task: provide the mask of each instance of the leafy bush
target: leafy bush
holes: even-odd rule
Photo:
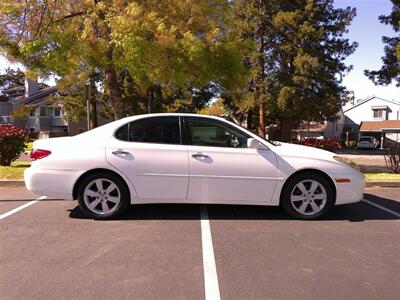
[[[386,145],[386,149],[384,155],[385,160],[387,167],[391,169],[393,173],[400,173],[400,143],[395,143],[397,144],[390,144]]]
[[[28,137],[28,131],[23,128],[11,125],[0,125],[0,165],[4,166],[8,166],[15,160],[20,156],[20,154],[24,152],[25,147],[25,143]]]
[[[307,138],[302,140],[297,144],[313,147],[330,151],[341,148],[340,143],[335,138],[325,139]]]

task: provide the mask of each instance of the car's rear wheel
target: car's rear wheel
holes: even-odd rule
[[[299,219],[308,219],[306,220],[318,219],[330,211],[334,204],[334,191],[330,182],[319,174],[311,172],[306,172],[295,176],[288,181],[282,192],[281,205],[288,214]]]
[[[129,205],[129,192],[124,182],[122,182],[117,176],[106,173],[98,173],[87,176],[82,182],[80,186],[78,200],[80,208],[87,217],[98,219],[111,219],[119,215],[127,209]]]

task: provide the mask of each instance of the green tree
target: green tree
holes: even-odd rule
[[[389,37],[385,36],[381,38],[385,45],[384,50],[384,56],[382,57],[382,61],[383,65],[380,70],[374,71],[366,70],[364,71],[365,75],[369,77],[375,84],[380,85],[387,85],[394,81],[396,82],[396,86],[400,87],[400,18],[400,0],[392,0],[393,4],[393,8],[391,14],[387,16],[383,15],[379,17],[380,22],[387,25],[391,25],[397,36],[393,37]]]
[[[129,76],[135,89],[131,94],[144,97],[151,93],[154,86],[159,86],[170,95],[178,94],[183,91],[201,89],[214,82],[226,89],[235,88],[241,81],[244,74],[236,37],[229,29],[231,0],[194,1],[167,0],[163,1],[153,0],[129,1],[115,0],[71,1],[50,1],[28,0],[24,2],[16,0],[0,0],[0,49],[6,52],[8,56],[43,75],[54,74],[61,76],[73,76],[82,68],[90,70],[101,70],[102,75],[100,84],[116,118],[125,117],[129,104],[123,100],[137,101],[125,96],[123,92],[125,80]]]
[[[278,0],[274,1],[258,0],[242,1],[236,1],[237,21],[236,25],[244,40],[251,41],[254,46],[252,51],[246,55],[245,64],[251,71],[247,89],[242,92],[234,103],[239,103],[243,98],[246,107],[258,107],[259,123],[259,134],[265,136],[264,123],[267,118],[279,120],[281,128],[281,140],[288,141],[291,135],[291,129],[296,122],[302,120],[325,120],[335,118],[340,106],[340,100],[344,94],[345,90],[341,83],[341,78],[351,68],[343,63],[344,59],[354,51],[357,45],[351,42],[343,37],[356,13],[355,9],[348,7],[344,9],[334,8],[332,0]]]
[[[20,86],[24,86],[24,81],[25,77],[24,73],[20,70],[15,70],[10,68],[6,68],[3,74],[0,74],[0,89],[1,91],[12,88]]]

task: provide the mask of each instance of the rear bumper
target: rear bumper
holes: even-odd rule
[[[72,199],[72,192],[74,184],[76,180],[80,176],[80,172],[76,171],[64,170],[56,170],[42,169],[36,166],[32,166],[24,171],[24,178],[25,184],[27,189],[34,193],[39,195],[58,198],[65,199]]]

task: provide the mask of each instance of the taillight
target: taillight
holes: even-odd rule
[[[30,158],[32,161],[44,158],[50,155],[52,151],[40,149],[33,149],[30,154]]]

